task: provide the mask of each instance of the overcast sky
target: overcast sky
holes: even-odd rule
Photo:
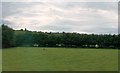
[[[61,32],[72,32],[85,33],[89,33],[106,34],[110,34],[108,33],[114,34],[118,33],[118,3],[116,2],[63,2],[59,3],[59,2],[54,3],[44,2],[5,2],[3,3],[2,4],[2,13],[3,17],[2,19],[2,23],[4,23],[15,29],[27,28],[29,30],[36,31]]]

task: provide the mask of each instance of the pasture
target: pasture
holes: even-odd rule
[[[85,48],[87,49],[79,48],[45,48],[44,50],[44,47],[15,47],[17,48],[13,48],[3,49],[2,56],[3,54],[3,66],[2,64],[3,71],[117,71],[118,69],[118,50],[110,49],[93,49]]]
[[[2,49],[0,47],[0,72],[2,72]]]

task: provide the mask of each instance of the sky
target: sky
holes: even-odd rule
[[[119,0],[0,0],[2,2],[119,2]]]
[[[118,3],[116,2],[3,2],[2,5],[2,23],[6,24],[16,30],[21,29],[27,28],[29,30],[34,31],[53,32],[69,32],[86,33],[105,34],[117,34],[118,32]]]

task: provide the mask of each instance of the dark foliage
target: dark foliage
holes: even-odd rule
[[[13,31],[12,29],[5,25],[2,25],[3,35],[2,33],[3,39],[2,37],[3,42],[1,43],[3,43],[3,47],[20,46],[26,46],[43,47],[80,47],[85,48],[83,47],[88,48],[114,48],[112,49],[119,48],[120,46],[119,47],[120,43],[120,35],[116,35],[106,34],[102,35],[104,34],[87,34],[71,33],[64,33],[66,32],[60,33],[55,33],[49,32],[51,33],[45,32],[40,32],[32,31],[28,31],[25,27],[25,30],[21,29],[22,30],[17,30]]]
[[[14,30],[11,28],[10,28],[7,26],[3,24],[2,27],[2,48],[6,48],[11,47],[15,44],[13,44]]]

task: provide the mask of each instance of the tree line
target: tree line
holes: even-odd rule
[[[14,30],[6,25],[3,24],[2,27],[2,46],[3,48],[14,47],[28,46],[31,47],[74,47],[78,48],[76,47],[87,48],[111,48],[116,49],[120,47],[119,44],[120,46],[120,33],[119,35],[103,34],[88,34],[72,33],[61,32],[63,33],[55,32],[57,33],[50,32],[32,31],[26,30],[28,29],[22,30],[24,29],[18,30]]]

